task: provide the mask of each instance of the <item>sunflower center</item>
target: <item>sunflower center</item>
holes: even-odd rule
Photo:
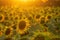
[[[40,15],[38,15],[37,14],[36,19],[39,19],[40,17]]]
[[[46,17],[49,19],[51,19],[51,16]]]
[[[22,30],[25,28],[26,24],[26,22],[25,21],[21,21],[19,24],[19,29]]]
[[[8,29],[6,29],[5,34],[8,35],[9,35],[11,31],[8,27]]]

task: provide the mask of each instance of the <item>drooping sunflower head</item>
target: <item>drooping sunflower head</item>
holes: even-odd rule
[[[18,21],[17,28],[17,33],[18,31],[21,35],[22,34],[29,29],[30,25],[29,27],[30,24],[28,20],[26,19],[20,19],[22,20]]]

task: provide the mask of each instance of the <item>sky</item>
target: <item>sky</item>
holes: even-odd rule
[[[60,5],[60,0],[35,0],[35,2],[30,1],[32,2],[28,3],[30,2],[25,2],[24,4],[23,0],[21,3],[20,0],[0,0],[0,6],[3,5],[13,5],[18,4],[23,5],[21,4],[25,5],[29,4],[27,5],[33,4],[32,5],[42,6],[46,5],[50,6],[54,5],[55,6],[60,6],[59,3]]]

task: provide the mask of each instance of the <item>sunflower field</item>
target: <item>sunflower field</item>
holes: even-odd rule
[[[60,40],[60,7],[30,7],[26,8],[16,7],[10,7],[4,6],[6,7],[2,6],[0,8],[0,40]]]

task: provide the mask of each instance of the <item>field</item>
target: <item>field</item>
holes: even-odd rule
[[[60,40],[60,7],[30,7],[26,8],[16,7],[12,7],[4,6],[6,7],[2,6],[0,8],[0,40]]]

